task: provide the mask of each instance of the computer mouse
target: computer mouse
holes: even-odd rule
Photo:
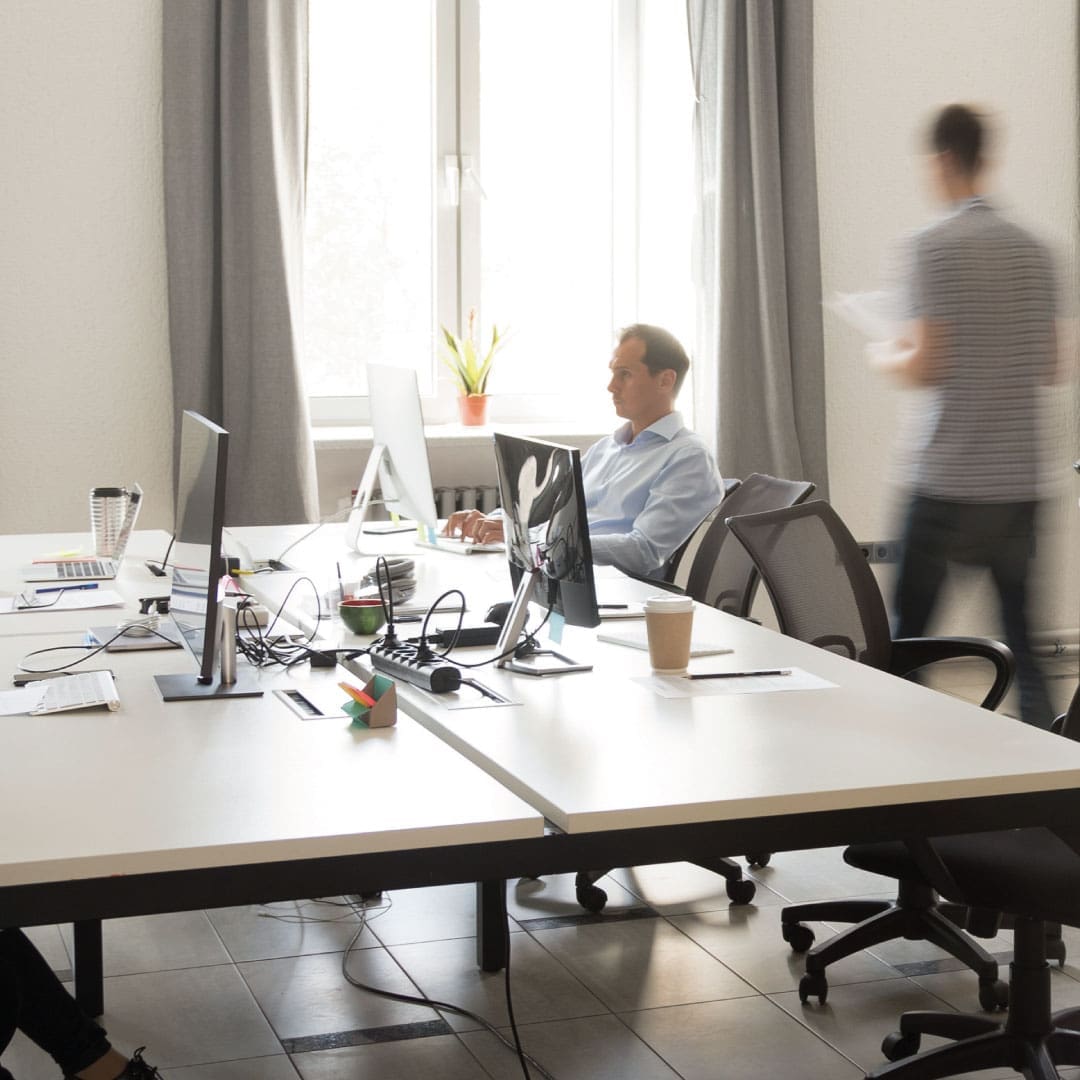
[[[494,604],[490,607],[485,616],[485,621],[501,626],[504,624],[513,603],[509,601],[505,601]]]

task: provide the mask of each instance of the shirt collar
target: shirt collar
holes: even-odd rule
[[[681,415],[678,411],[673,411],[652,424],[641,432],[638,437],[639,439],[650,432],[668,442],[683,428],[683,421]],[[613,438],[618,444],[629,445],[632,439],[632,426],[629,421],[615,431]]]

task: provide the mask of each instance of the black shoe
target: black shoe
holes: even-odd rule
[[[158,1069],[145,1062],[142,1056],[145,1047],[139,1047],[134,1053],[124,1070],[116,1080],[163,1080]]]

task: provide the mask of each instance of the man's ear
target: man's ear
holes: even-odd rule
[[[676,372],[671,368],[662,370],[659,374],[659,384],[661,388],[667,392],[673,392],[676,380]]]

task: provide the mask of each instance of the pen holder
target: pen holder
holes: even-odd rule
[[[396,688],[394,682],[384,676],[376,674],[365,685],[359,696],[353,690],[348,690],[350,700],[344,703],[342,707],[343,711],[353,719],[353,723],[373,728],[393,726],[396,722]],[[360,699],[365,697],[372,705]]]

